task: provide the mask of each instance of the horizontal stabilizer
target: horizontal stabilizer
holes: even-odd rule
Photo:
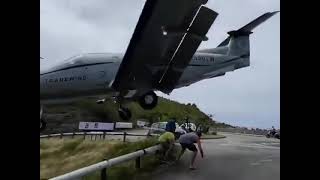
[[[249,23],[236,31],[232,31],[233,33],[236,32],[250,32],[259,25],[264,22],[271,17],[277,13],[281,11],[275,11],[273,12],[269,12],[262,15]],[[223,41],[223,42],[218,45],[218,47],[223,46],[229,45],[228,44],[229,42],[231,37],[229,36],[228,38]]]

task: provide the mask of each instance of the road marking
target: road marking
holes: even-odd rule
[[[266,143],[262,143],[260,144],[269,145],[267,144],[274,145],[280,145],[280,142],[270,142]]]
[[[250,165],[254,166],[259,165],[261,164],[257,162],[253,163],[250,163]]]
[[[255,148],[270,149],[280,149],[280,147],[268,146],[267,146],[260,144],[253,143],[249,144],[235,143],[223,143],[219,145],[224,146],[235,146],[242,147]]]
[[[265,160],[260,160],[260,162],[272,162],[272,159],[263,159]]]

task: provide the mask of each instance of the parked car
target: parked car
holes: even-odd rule
[[[182,129],[186,131],[187,132],[196,131],[196,129],[197,129],[195,124],[193,123],[184,123],[179,127]]]
[[[161,134],[165,132],[167,130],[165,130],[167,122],[157,122],[152,124],[149,130],[149,134]],[[176,127],[175,134],[177,138],[182,134],[184,134],[187,132],[181,128],[178,123],[176,123]]]

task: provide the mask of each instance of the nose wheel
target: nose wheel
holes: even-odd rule
[[[122,118],[120,119],[126,120],[130,120],[132,116],[132,115],[131,111],[127,108],[123,107],[120,106],[118,110],[119,116]]]

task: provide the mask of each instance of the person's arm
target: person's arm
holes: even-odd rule
[[[197,144],[200,151],[201,156],[203,159],[203,150],[201,145],[200,138],[197,140]]]

